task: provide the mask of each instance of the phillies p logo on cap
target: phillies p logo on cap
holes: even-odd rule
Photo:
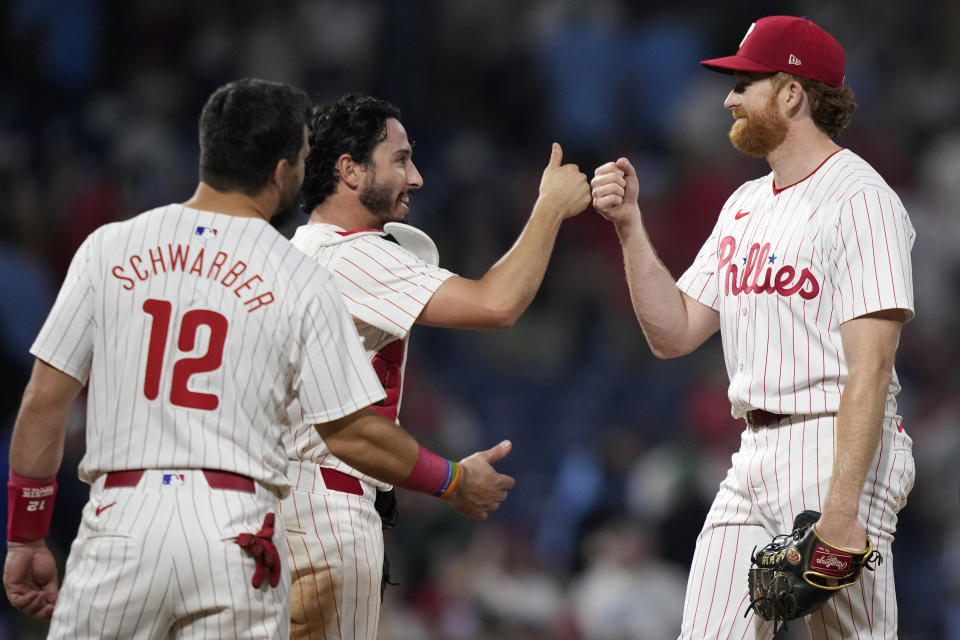
[[[756,26],[756,22],[755,22],[750,25],[750,26],[747,31],[740,43],[739,47],[742,47],[751,33],[752,33]]]

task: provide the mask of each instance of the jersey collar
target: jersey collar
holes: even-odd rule
[[[789,185],[779,188],[778,189],[773,178],[771,180],[773,195],[778,195],[782,192],[805,181],[815,174],[819,169],[823,167],[826,162],[836,154],[846,149],[842,147],[828,155],[809,175]]]

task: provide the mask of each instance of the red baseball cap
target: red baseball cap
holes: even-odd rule
[[[712,70],[727,73],[736,71],[755,72],[783,72],[837,86],[842,85],[844,80],[845,52],[837,40],[809,19],[790,16],[770,16],[759,19],[751,25],[742,41],[736,55],[700,61],[702,65]]]

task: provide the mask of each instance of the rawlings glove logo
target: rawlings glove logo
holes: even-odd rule
[[[850,571],[853,559],[851,555],[838,553],[837,551],[825,546],[822,544],[817,544],[810,564],[811,569],[818,569],[830,575],[845,575]]]

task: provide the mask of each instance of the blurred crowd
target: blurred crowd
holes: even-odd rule
[[[589,175],[598,164],[627,155],[639,170],[642,208],[655,246],[674,275],[682,273],[708,234],[726,197],[741,183],[769,171],[765,164],[734,152],[725,137],[731,118],[721,105],[732,81],[699,68],[699,59],[733,53],[753,19],[773,13],[808,15],[838,38],[847,50],[847,82],[857,94],[859,113],[839,141],[871,162],[902,197],[918,233],[913,255],[917,318],[904,329],[897,361],[900,412],[914,445],[918,474],[895,544],[901,639],[960,639],[960,366],[960,215],[960,39],[960,4],[947,0],[900,3],[654,1],[598,0],[465,1],[259,0],[14,0],[0,5],[3,16],[0,98],[0,351],[7,384],[0,385],[4,478],[10,429],[33,360],[27,350],[47,314],[73,252],[88,233],[102,224],[190,196],[197,180],[196,122],[203,102],[218,85],[246,75],[290,82],[322,101],[350,90],[371,93],[399,105],[426,185],[413,196],[411,222],[433,235],[446,268],[477,278],[507,249],[527,217],[553,140]],[[401,422],[426,444],[453,457],[512,438],[515,451],[499,466],[519,483],[499,512],[483,523],[460,519],[441,502],[401,491],[401,524],[386,534],[395,585],[387,589],[382,639],[662,639],[676,636],[693,542],[743,427],[730,416],[719,338],[678,361],[653,358],[632,315],[616,234],[591,208],[564,226],[542,290],[525,316],[509,331],[491,334],[418,328],[413,335]],[[84,406],[78,402],[72,415],[50,544],[63,561],[88,490],[75,476],[83,450]],[[1,599],[0,638],[42,637],[44,626],[28,622]]]

